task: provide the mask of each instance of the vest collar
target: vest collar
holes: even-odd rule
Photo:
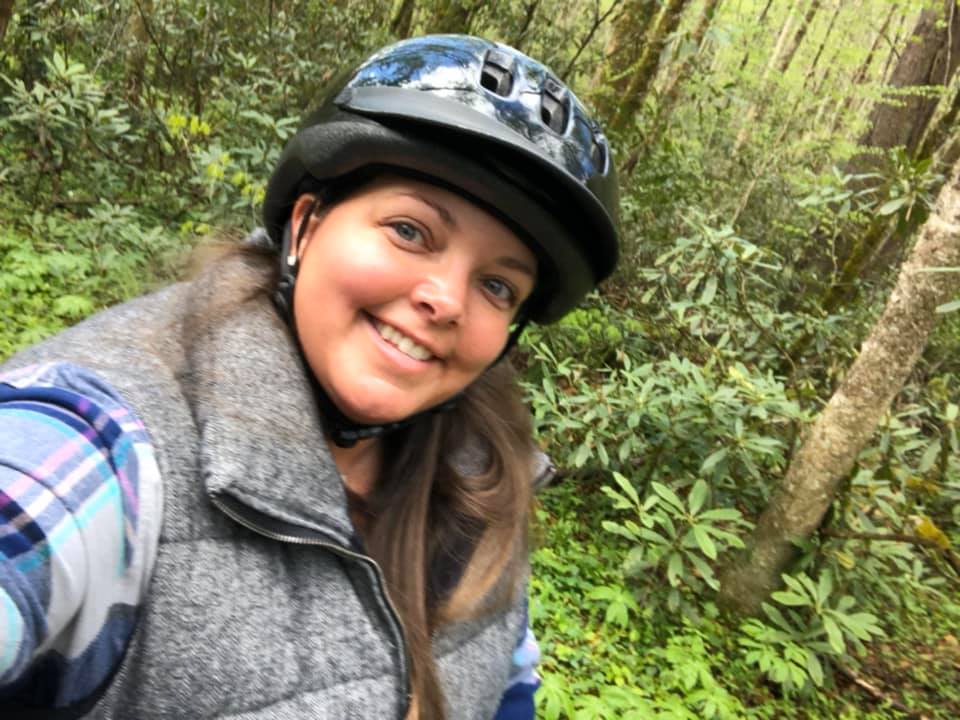
[[[288,331],[264,292],[251,297],[251,288],[264,286],[263,272],[238,258],[214,265],[192,283],[187,330],[194,338],[188,345],[189,379],[200,437],[200,461],[207,492],[212,495],[224,494],[271,518],[326,535],[343,544],[349,544],[355,533],[348,514],[343,482],[330,453],[305,370]]]

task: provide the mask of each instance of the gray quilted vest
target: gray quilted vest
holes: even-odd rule
[[[183,327],[198,321],[191,309],[204,307],[247,275],[255,283],[253,271],[236,261],[222,269],[231,279],[180,284],[107,310],[12,359],[11,366],[53,361],[71,361],[94,370],[116,388],[144,422],[154,443],[164,485],[164,517],[153,579],[133,639],[112,684],[87,717],[138,720],[200,718],[300,720],[308,719],[404,718],[408,705],[408,670],[404,635],[376,564],[363,554],[348,516],[342,482],[329,455],[307,381],[281,320],[263,297],[243,304],[239,312],[203,330],[191,350],[183,349]],[[434,649],[450,720],[492,719],[509,678],[512,651],[520,634],[524,614],[519,601],[511,609],[446,627],[434,637]]]

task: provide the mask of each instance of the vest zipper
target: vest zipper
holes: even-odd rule
[[[403,694],[402,711],[399,717],[405,718],[409,710],[410,699],[409,660],[405,631],[400,615],[387,590],[385,578],[382,570],[376,561],[366,555],[352,551],[340,545],[316,538],[278,533],[263,527],[253,520],[245,516],[242,510],[235,507],[235,501],[224,497],[219,493],[210,493],[210,500],[218,509],[231,519],[247,529],[271,540],[292,544],[316,546],[330,551],[345,558],[367,566],[372,570],[377,582],[377,590],[384,599],[394,631],[399,641],[399,646],[404,665],[402,669]]]

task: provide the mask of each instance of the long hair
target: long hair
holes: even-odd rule
[[[368,554],[382,567],[390,596],[400,614],[408,644],[414,707],[421,720],[445,720],[444,699],[432,653],[432,633],[444,625],[504,608],[516,598],[527,542],[527,522],[531,498],[533,446],[531,420],[521,398],[513,370],[505,359],[488,370],[464,391],[455,408],[425,417],[408,427],[382,438],[381,467],[374,488],[367,498],[355,499],[367,520],[362,532]],[[257,299],[270,301],[278,280],[276,251],[264,246],[221,242],[200,252],[203,267],[241,261],[252,274],[246,270],[235,277],[247,285],[223,296],[210,308],[195,308],[208,326],[232,315],[238,305]],[[191,343],[189,329],[184,340]]]

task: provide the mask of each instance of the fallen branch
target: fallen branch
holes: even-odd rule
[[[873,540],[882,541],[904,542],[930,548],[941,552],[948,563],[960,578],[960,559],[955,552],[934,540],[910,534],[842,531],[826,529],[821,529],[820,534],[825,537],[871,541]]]
[[[914,712],[898,700],[865,679],[861,677],[853,670],[837,664],[837,671],[853,684],[862,690],[874,700],[881,703],[885,703],[897,710],[906,714],[910,720],[930,720],[930,716],[922,713]]]

